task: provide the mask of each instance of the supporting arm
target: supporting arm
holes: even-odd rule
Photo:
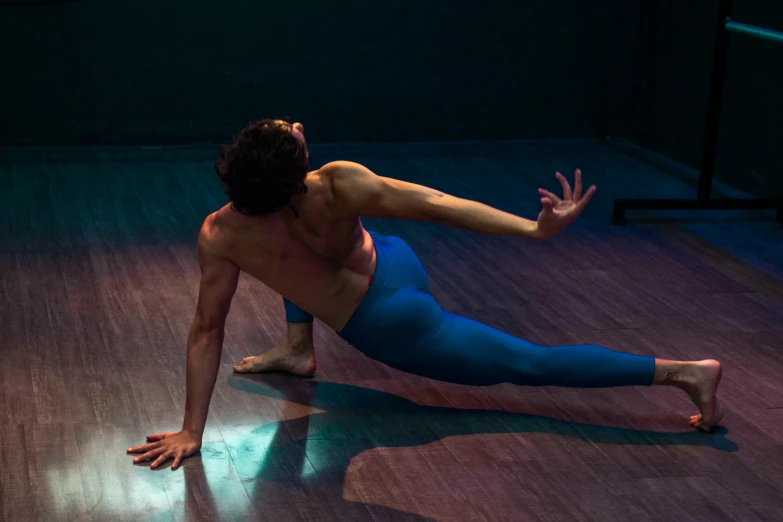
[[[185,415],[182,430],[190,432],[201,438],[206,422],[209,405],[219,367],[224,335],[225,322],[238,281],[239,269],[232,263],[216,254],[210,235],[208,219],[203,228],[199,240],[199,260],[202,273],[197,308],[188,340],[187,355],[187,385]]]

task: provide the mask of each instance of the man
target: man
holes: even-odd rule
[[[198,452],[220,360],[225,321],[241,270],[283,295],[288,325],[287,340],[262,355],[244,358],[234,369],[237,373],[284,371],[300,376],[311,376],[315,370],[312,330],[313,315],[365,354],[400,370],[443,381],[482,386],[506,382],[518,384],[582,387],[669,385],[685,390],[702,413],[690,418],[691,426],[710,431],[724,415],[715,397],[722,371],[718,361],[670,361],[628,354],[593,345],[550,347],[538,346],[463,317],[444,312],[427,290],[427,274],[411,248],[399,238],[386,237],[364,230],[361,216],[430,221],[483,233],[538,239],[550,239],[578,217],[595,192],[593,185],[583,195],[581,172],[576,170],[574,190],[560,173],[556,173],[563,189],[563,198],[539,188],[543,208],[535,222],[472,201],[457,198],[429,188],[376,175],[359,163],[335,162],[309,173],[309,158],[302,125],[279,120],[262,120],[243,129],[223,152],[215,167],[231,203],[206,218],[198,238],[198,254],[202,274],[197,309],[188,340],[187,357],[187,395],[182,431],[150,435],[145,445],[128,449],[129,453],[141,453],[133,462],[153,460],[153,468],[172,458],[175,470],[183,458]]]

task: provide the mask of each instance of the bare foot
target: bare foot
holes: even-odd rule
[[[239,365],[232,367],[236,373],[257,373],[278,371],[290,373],[297,376],[310,377],[315,373],[316,363],[312,349],[295,349],[284,343],[273,348],[263,354],[256,356],[251,356],[243,358]]]
[[[698,408],[701,413],[690,417],[690,425],[698,429],[709,432],[713,430],[724,416],[725,412],[717,399],[717,389],[721,379],[722,371],[720,363],[715,360],[705,360],[691,363],[686,371],[686,379],[683,388]]]

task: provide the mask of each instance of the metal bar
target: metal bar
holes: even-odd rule
[[[712,199],[706,202],[690,198],[692,199],[615,199],[615,205],[624,209],[651,210],[775,210],[783,208],[783,198],[738,198]]]
[[[733,0],[721,0],[719,6],[718,21],[715,39],[709,97],[703,141],[702,156],[697,199],[614,199],[612,222],[617,225],[625,225],[625,215],[627,209],[661,210],[776,210],[776,221],[783,223],[783,198],[754,198],[738,199],[734,198],[712,200],[710,196],[714,174],[720,119],[728,53],[729,37],[731,32],[740,33],[783,44],[783,33],[732,21]]]
[[[702,201],[697,199],[665,199],[618,199],[614,200],[612,219],[612,223],[616,225],[626,225],[625,212],[630,209],[643,210],[776,210],[775,220],[783,224],[783,198],[765,198],[757,199],[749,198],[741,199],[733,198]]]
[[[709,201],[716,160],[719,126],[727,59],[728,55],[729,33],[724,28],[732,13],[733,7],[733,0],[721,0],[719,7],[718,20],[713,55],[713,63],[711,76],[709,97],[704,134],[698,192],[697,198],[702,201]]]
[[[730,32],[743,34],[778,43],[783,43],[783,32],[780,32],[755,26],[732,21],[728,21],[725,25],[725,29]]]

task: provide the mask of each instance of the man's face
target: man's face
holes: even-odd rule
[[[298,122],[297,122],[292,125],[292,134],[304,142],[305,140],[304,133],[304,129],[302,124]]]
[[[288,127],[292,135],[304,143],[305,142],[304,129],[303,125],[299,122],[293,123],[283,120],[277,120],[277,123],[281,126]]]

